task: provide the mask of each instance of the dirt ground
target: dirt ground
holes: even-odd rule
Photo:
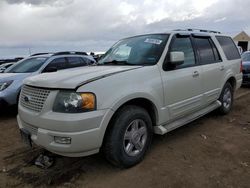
[[[8,109],[1,113],[0,118],[0,187],[47,187],[51,186],[56,187],[124,187],[128,188],[137,187],[137,188],[144,187],[190,187],[194,188],[209,187],[234,187],[250,187],[250,88],[241,88],[236,94],[236,98],[232,112],[228,115],[224,116],[219,116],[215,113],[211,113],[200,119],[163,136],[155,136],[151,149],[142,163],[132,168],[125,170],[118,169],[107,163],[101,154],[83,158],[71,158],[55,156],[55,162],[54,166],[46,170],[34,166],[34,160],[43,150],[39,148],[35,148],[31,150],[25,147],[20,138],[15,117],[16,113],[11,113]]]

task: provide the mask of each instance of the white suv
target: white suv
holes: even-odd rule
[[[29,78],[25,82],[20,96],[18,122],[24,141],[30,145],[34,143],[52,152],[65,156],[76,157],[90,155],[102,151],[110,162],[121,167],[130,167],[140,162],[148,149],[152,140],[153,133],[162,135],[194,120],[216,109],[222,114],[227,114],[232,108],[234,91],[240,87],[242,82],[241,59],[237,48],[231,38],[216,32],[187,30],[177,30],[168,33],[150,34],[132,37],[121,40],[111,47],[96,65],[75,70],[41,75]]]

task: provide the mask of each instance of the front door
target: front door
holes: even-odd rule
[[[173,66],[168,64],[168,60],[166,60],[167,65],[165,69],[162,74],[163,81],[164,87],[165,100],[166,108],[169,110],[170,120],[174,120],[178,118],[189,114],[200,108],[202,104],[202,97],[201,72],[201,67],[197,63],[196,59],[197,59],[190,36],[185,36],[177,35],[173,37],[170,45],[168,54],[174,51],[179,51],[184,52],[185,58],[183,65]]]

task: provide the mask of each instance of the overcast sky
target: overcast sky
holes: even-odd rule
[[[139,34],[155,32],[162,32],[173,29],[180,28],[200,28],[218,30],[231,35],[234,35],[244,30],[250,34],[250,16],[249,11],[250,5],[250,1],[246,0],[211,0],[209,1],[203,0],[105,0],[0,0],[0,58],[16,56],[27,56],[30,48],[32,53],[51,51],[71,50],[90,51],[106,51],[115,41],[128,36]]]

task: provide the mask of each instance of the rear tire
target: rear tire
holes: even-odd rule
[[[233,103],[233,98],[234,100],[233,93],[234,95],[233,88],[229,82],[227,82],[224,86],[221,93],[219,100],[221,103],[221,105],[219,109],[218,110],[221,115],[225,115],[229,113],[232,107]]]
[[[103,150],[107,160],[113,164],[118,167],[124,168],[128,168],[137,164],[142,161],[146,153],[150,146],[152,139],[152,122],[148,112],[144,109],[138,106],[128,105],[120,109],[115,115],[114,119],[112,120],[106,136],[104,143]]]

